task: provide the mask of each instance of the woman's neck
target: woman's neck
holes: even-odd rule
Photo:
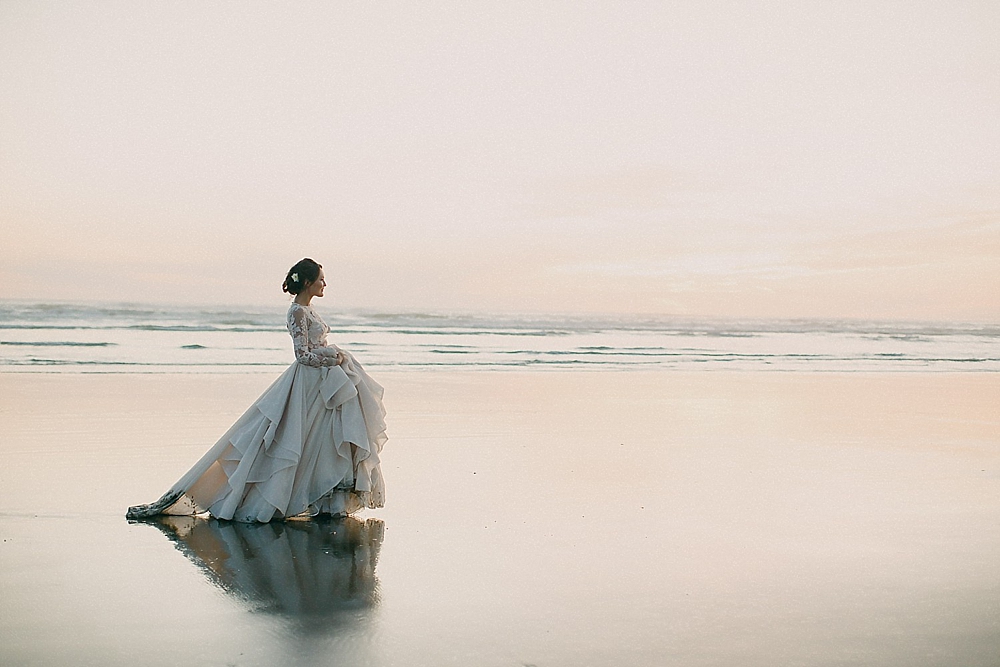
[[[310,303],[312,297],[300,294],[295,296],[294,302],[301,306],[308,307]]]

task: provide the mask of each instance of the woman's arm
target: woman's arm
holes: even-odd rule
[[[314,348],[312,351],[323,356],[335,359],[335,365],[340,365],[345,361],[345,356],[342,350],[335,346],[326,347]]]
[[[291,308],[288,326],[292,338],[296,360],[301,364],[314,367],[328,367],[336,365],[340,362],[337,357],[320,353],[319,350],[327,350],[331,348],[318,348],[310,350],[308,344],[308,324],[305,310],[301,308]]]

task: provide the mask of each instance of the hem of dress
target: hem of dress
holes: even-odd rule
[[[230,521],[249,524],[291,520],[305,520],[315,518],[342,518],[351,516],[365,509],[378,509],[384,507],[384,503],[374,501],[371,492],[347,488],[337,485],[307,505],[303,511],[293,515],[283,516],[275,509],[275,515],[265,522],[254,518],[221,517],[212,513],[210,509],[199,509],[186,493],[181,491],[169,491],[153,503],[128,507],[125,518],[131,521],[139,521],[164,516],[207,516],[222,521]],[[349,494],[355,501],[350,509],[327,511],[318,505],[335,493]],[[169,510],[186,499],[194,511],[180,512],[173,512]]]

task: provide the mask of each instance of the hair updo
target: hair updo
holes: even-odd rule
[[[318,279],[320,270],[322,266],[310,258],[304,258],[290,268],[282,285],[282,291],[294,295],[299,294],[304,288]]]

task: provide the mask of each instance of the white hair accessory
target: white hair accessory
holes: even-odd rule
[[[290,277],[293,282],[299,282],[299,280],[298,273],[292,273]]]

